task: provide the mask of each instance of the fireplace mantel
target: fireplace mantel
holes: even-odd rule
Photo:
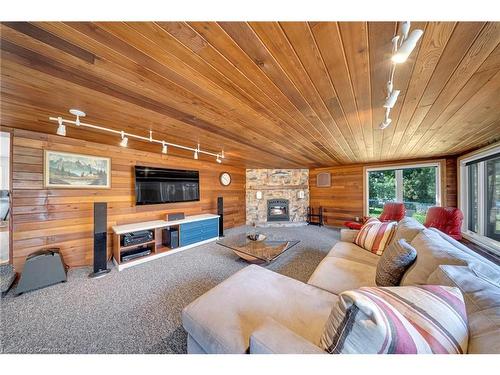
[[[268,186],[252,187],[247,188],[247,190],[259,191],[262,190],[290,190],[288,189],[297,190],[304,190],[309,189],[309,186],[307,185],[266,185]]]

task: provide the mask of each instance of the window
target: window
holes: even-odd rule
[[[466,157],[460,161],[460,207],[464,213],[464,220],[463,229],[464,235],[473,241],[481,244],[496,252],[500,252],[500,145],[469,157]]]
[[[440,167],[439,163],[431,163],[427,164],[402,166],[390,168],[366,168],[367,192],[368,201],[366,206],[368,209],[367,215],[377,217],[382,213],[384,203],[392,201],[397,202],[403,202],[406,209],[406,215],[413,217],[420,222],[424,222],[428,208],[432,206],[440,205]]]

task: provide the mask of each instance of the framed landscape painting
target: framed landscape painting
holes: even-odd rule
[[[96,156],[77,154],[56,151],[44,150],[44,183],[46,188],[80,188],[105,189],[111,187],[111,159],[109,158]]]

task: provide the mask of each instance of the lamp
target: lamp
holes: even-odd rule
[[[423,30],[417,29],[411,32],[406,40],[402,44],[398,51],[393,55],[392,60],[396,64],[405,62],[415,47],[418,41],[423,34]]]
[[[78,109],[70,109],[69,111],[72,115],[76,116],[75,124],[76,126],[80,126],[80,117],[85,117],[86,115],[86,113]]]
[[[121,135],[122,140],[120,142],[120,146],[123,147],[127,147],[128,145],[128,139],[125,135],[125,134],[122,130]]]
[[[168,148],[167,143],[166,145],[164,141],[162,141],[162,152],[163,154],[167,154],[168,150]]]
[[[305,195],[305,192],[303,190],[299,190],[301,191],[298,191],[297,196],[298,199],[304,199]]]
[[[66,136],[66,128],[64,124],[63,123],[62,117],[58,117],[57,120],[59,125],[58,126],[56,134],[62,136]]]
[[[397,100],[400,90],[396,90],[392,91],[386,100],[383,106],[386,108],[388,108],[392,109],[394,106]]]
[[[408,36],[408,35],[410,28],[411,25],[410,21],[403,21],[405,22],[401,22],[401,33],[404,41]]]
[[[258,199],[258,200],[262,199],[262,193],[261,191],[257,191],[256,194],[256,199]]]
[[[220,164],[221,162],[222,164],[222,160],[221,160],[219,155],[217,155],[216,160],[216,162]]]
[[[389,119],[385,119],[379,126],[380,129],[382,130],[386,128],[391,124],[392,120],[393,119],[387,118]]]

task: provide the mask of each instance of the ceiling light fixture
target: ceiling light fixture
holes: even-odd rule
[[[408,21],[405,22],[401,22],[399,29],[399,33],[392,38],[392,62],[389,75],[389,79],[386,85],[387,94],[386,95],[386,99],[383,106],[385,109],[385,119],[378,127],[383,130],[388,127],[392,121],[389,117],[390,111],[395,105],[401,90],[394,90],[394,77],[397,64],[405,62],[416,46],[418,41],[423,34],[423,31],[419,29],[414,30],[409,34],[411,23]]]
[[[212,156],[220,160],[225,158],[224,151],[217,153],[201,150],[199,143],[196,148],[189,147],[161,140],[153,139],[152,130],[149,131],[149,136],[147,137],[112,129],[98,125],[81,122],[80,118],[86,116],[85,112],[77,109],[71,109],[70,113],[76,117],[75,121],[63,119],[62,117],[49,117],[49,121],[54,121],[58,123],[57,134],[62,136],[66,136],[66,128],[65,123],[88,128],[99,131],[120,135],[121,137],[120,145],[123,147],[128,147],[128,138],[132,138],[138,140],[161,144],[162,146],[162,153],[166,154],[168,151],[168,146],[194,152],[195,159],[199,159],[199,154],[203,154]]]
[[[386,100],[383,106],[386,108],[388,108],[392,109],[396,103],[400,90],[396,90],[392,91],[388,98]]]
[[[387,128],[391,123],[393,121],[389,118],[387,119],[385,119],[379,126],[379,128],[383,130],[383,129]]]
[[[75,116],[76,116],[75,124],[76,126],[80,126],[80,117],[85,117],[86,115],[86,113],[80,110],[76,109],[70,109],[69,112],[71,114]]]
[[[66,128],[64,124],[63,125],[63,121],[62,117],[58,117],[57,120],[59,125],[58,126],[56,133],[61,136],[66,136]]]
[[[121,136],[122,140],[120,142],[120,146],[123,147],[127,147],[128,145],[128,138],[126,137],[124,132],[122,130],[121,132]]]
[[[417,29],[411,32],[406,40],[402,43],[400,47],[397,51],[392,57],[392,61],[397,64],[405,62],[409,56],[416,46],[418,41],[423,34],[423,30]]]

